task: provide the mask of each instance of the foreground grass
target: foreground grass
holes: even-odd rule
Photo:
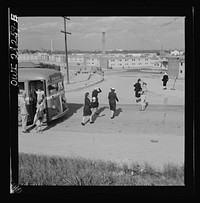
[[[127,164],[120,166],[113,162],[107,162],[99,160],[95,161],[82,158],[64,158],[52,156],[53,157],[46,156],[42,156],[30,154],[20,153],[19,156],[19,184],[22,185],[91,185],[108,185],[112,186],[121,185],[177,185],[184,185],[184,166],[177,166],[170,164],[165,165],[162,171],[155,170],[153,167],[146,163],[143,167],[133,163],[129,168]]]

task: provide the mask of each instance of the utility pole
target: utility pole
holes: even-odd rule
[[[66,19],[69,20],[71,19],[69,18],[68,18],[65,16],[63,16],[64,20],[64,31],[60,31],[65,34],[65,46],[66,60],[66,64],[67,78],[67,84],[71,83],[69,81],[69,71],[68,62],[68,58],[67,43],[67,34],[71,34],[70,35],[72,34],[66,31]]]

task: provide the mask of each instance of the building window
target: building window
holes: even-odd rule
[[[180,70],[181,75],[182,74],[182,70]]]

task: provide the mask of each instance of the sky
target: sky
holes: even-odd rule
[[[177,16],[163,17],[155,17],[151,16],[147,17],[128,17],[124,16],[100,17],[70,17],[69,15],[70,20],[66,20],[67,32],[71,32],[71,35],[67,35],[67,40],[68,50],[93,50],[102,49],[102,32],[105,32],[106,44],[106,50],[117,49],[129,50],[144,49],[160,49],[162,45],[164,49],[185,49],[185,29],[184,24],[185,18]],[[65,50],[64,35],[60,30],[64,30],[64,19],[61,17],[18,17],[18,23],[19,33],[18,44],[19,50],[26,49],[51,49],[51,39],[53,43],[54,50]]]

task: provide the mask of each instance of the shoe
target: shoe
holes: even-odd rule
[[[114,119],[114,116],[112,116],[111,119]]]
[[[91,122],[89,123],[92,124],[95,122],[93,121]]]
[[[81,125],[85,126],[85,125],[82,121]]]
[[[24,133],[30,133],[27,131],[21,131]]]

